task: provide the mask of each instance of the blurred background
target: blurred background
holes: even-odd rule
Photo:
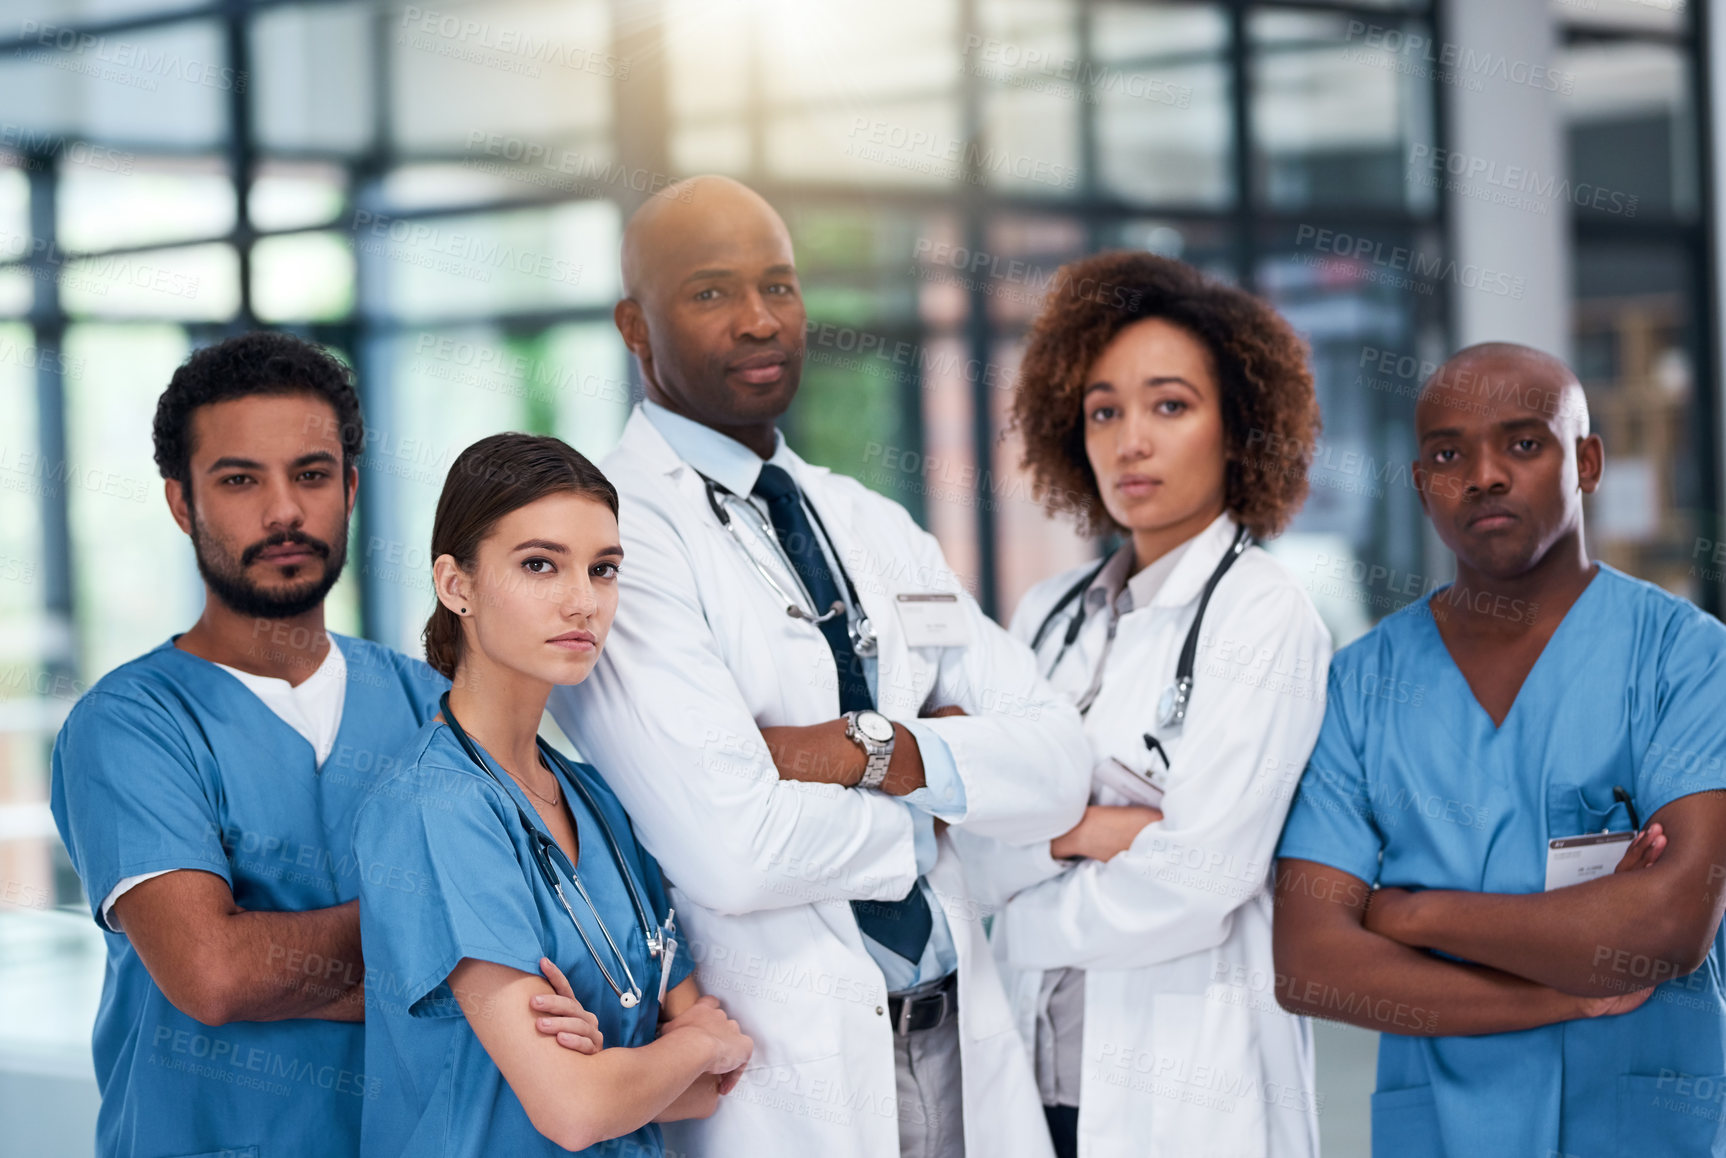
[[[348,0],[6,0],[0,20],[0,1122],[0,1154],[89,1154],[96,1102],[88,1036],[102,977],[100,941],[46,809],[49,751],[71,701],[107,671],[191,624],[203,598],[190,550],[163,505],[148,432],[157,394],[190,349],[259,324],[328,343],[357,368],[369,433],[347,573],[331,598],[331,626],[415,652],[430,601],[426,547],[435,497],[453,455],[478,436],[510,428],[558,434],[597,459],[613,445],[640,384],[611,323],[621,222],[653,190],[698,171],[734,174],[767,195],[792,227],[810,315],[804,384],[786,431],[799,451],[900,501],[935,534],[981,603],[1004,620],[1031,583],[1098,550],[1034,504],[1003,420],[1026,327],[1061,263],[1103,247],[1133,247],[1179,257],[1269,297],[1310,341],[1326,427],[1305,512],[1275,547],[1306,584],[1341,644],[1450,576],[1408,484],[1413,393],[1446,352],[1479,339],[1517,339],[1561,354],[1577,367],[1608,450],[1608,479],[1588,515],[1596,556],[1719,611],[1722,605],[1720,376],[1714,62],[1726,35],[1695,0],[1359,0],[1346,4],[1104,0],[430,0],[424,7]],[[1319,1040],[1326,1153],[1365,1155],[1373,1036],[1325,1025]]]

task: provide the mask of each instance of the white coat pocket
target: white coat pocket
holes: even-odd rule
[[[1244,1007],[1212,1001],[1199,994],[1159,994],[1154,996],[1151,1041],[1152,1082],[1150,1096],[1154,1101],[1151,1154],[1171,1158],[1199,1153],[1245,1157],[1263,1155],[1267,1130],[1252,1011]]]

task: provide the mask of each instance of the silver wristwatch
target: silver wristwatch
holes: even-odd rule
[[[878,789],[886,777],[895,742],[895,730],[891,721],[881,713],[871,710],[846,712],[846,736],[862,748],[867,758],[866,768],[856,787]]]

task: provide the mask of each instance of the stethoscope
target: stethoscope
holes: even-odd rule
[[[762,564],[738,530],[726,506],[726,501],[738,499],[734,492],[702,473],[709,505],[719,522],[731,535],[757,572],[776,596],[785,603],[787,616],[818,626],[847,613],[844,601],[835,600],[829,609],[819,614],[804,608],[797,597],[788,592],[770,570]],[[828,552],[845,585],[851,604],[857,611],[856,619],[847,621],[847,629],[855,654],[866,659],[877,654],[878,642],[870,620],[864,610],[856,588],[820,515],[811,503],[804,502],[803,507],[810,515],[827,545]],[[813,609],[814,599],[798,576],[776,534],[763,537],[769,538],[796,582],[803,599]]]
[[[630,970],[627,959],[613,938],[564,850],[529,817],[514,796],[510,797],[522,825],[529,835],[534,861],[544,882],[556,895],[594,961],[626,1010],[639,1005],[643,992]],[[580,794],[588,811],[598,822],[617,868],[627,888],[651,958],[662,959],[661,1001],[677,944],[674,933],[674,910],[670,911],[662,928],[654,925],[613,832],[586,786],[564,763],[562,756],[536,735],[537,748],[549,767],[563,767],[567,783]],[[628,988],[620,986],[578,920],[565,894],[556,869],[560,866],[590,910],[602,936],[621,967]],[[508,787],[468,736],[451,711],[447,690],[439,699],[442,717],[469,757],[502,786]]]
[[[1238,529],[1231,545],[1208,578],[1178,659],[1174,682],[1159,699],[1157,721],[1161,729],[1179,729],[1184,722],[1194,681],[1194,669],[1205,611],[1216,586],[1234,563],[1253,541],[1249,532],[1243,527]],[[1063,594],[1038,627],[1031,644],[1033,652],[1039,649],[1059,614],[1074,600],[1078,600],[1077,608],[1068,624],[1062,643],[1044,677],[1050,678],[1066,653],[1077,639],[1086,620],[1087,610],[1082,596],[1109,562],[1106,557]],[[1145,736],[1148,749],[1160,753],[1161,745],[1149,734]]]

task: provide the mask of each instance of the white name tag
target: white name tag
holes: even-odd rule
[[[1545,877],[1545,891],[1578,884],[1612,873],[1635,836],[1631,831],[1590,834],[1549,840]]]
[[[908,647],[942,647],[963,646],[971,642],[969,626],[957,594],[931,592],[927,593],[900,593],[895,595],[895,605]]]

